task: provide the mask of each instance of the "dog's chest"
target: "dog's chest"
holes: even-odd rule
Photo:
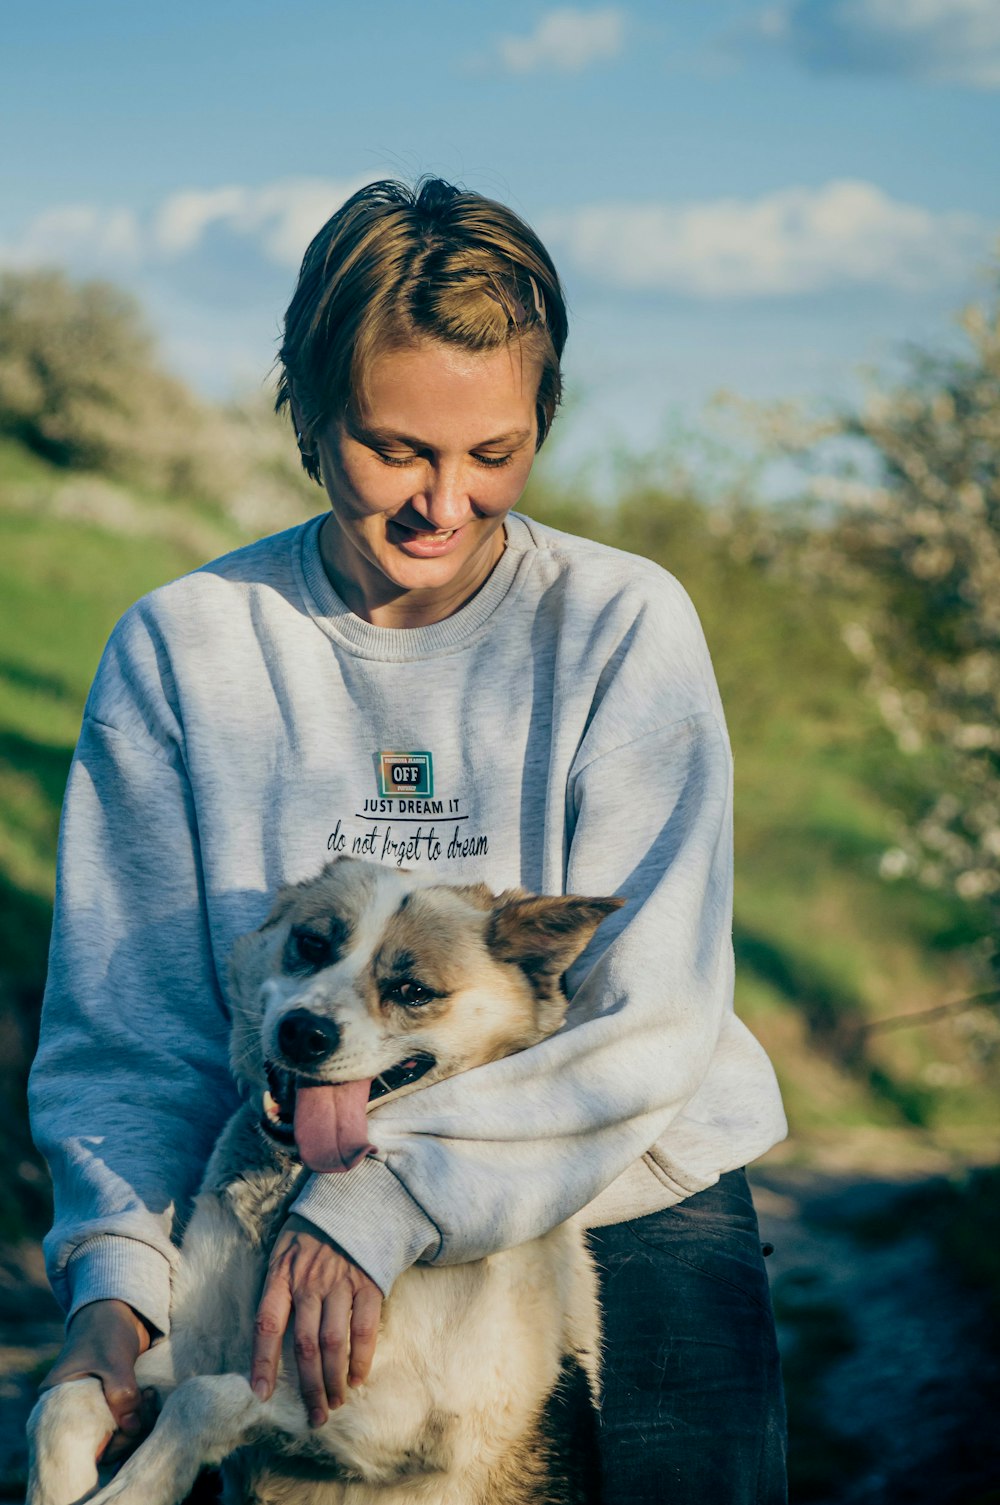
[[[207,1167],[199,1200],[213,1197],[223,1204],[250,1244],[269,1248],[287,1213],[289,1205],[309,1174],[297,1158],[272,1143],[260,1130],[254,1110],[247,1105],[236,1113],[223,1132]],[[183,1245],[186,1251],[190,1238],[186,1235]],[[197,1213],[188,1234],[194,1232]]]
[[[428,1377],[434,1408],[447,1413],[517,1404],[518,1375],[526,1375],[531,1393],[556,1374],[566,1345],[566,1315],[561,1266],[570,1252],[560,1230],[544,1239],[493,1255],[489,1259],[451,1267],[414,1266],[399,1278],[386,1305],[371,1382],[372,1393],[402,1376]]]
[[[350,1478],[387,1481],[428,1474],[474,1476],[485,1458],[499,1458],[530,1432],[545,1399],[556,1384],[566,1344],[566,1319],[554,1266],[566,1257],[565,1241],[557,1230],[548,1248],[546,1239],[466,1265],[443,1268],[413,1267],[398,1279],[385,1306],[371,1377],[324,1426],[305,1440],[273,1437],[272,1450],[304,1452],[318,1465],[324,1453]],[[286,1363],[282,1384],[294,1388],[294,1368]]]

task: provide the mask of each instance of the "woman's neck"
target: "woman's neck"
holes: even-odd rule
[[[408,629],[428,626],[446,619],[461,610],[485,584],[502,556],[506,545],[505,530],[501,527],[492,538],[490,550],[485,550],[476,570],[446,583],[426,590],[404,588],[367,566],[367,562],[341,536],[332,516],[328,516],[320,530],[320,556],[328,579],[342,601],[356,616],[377,627]]]

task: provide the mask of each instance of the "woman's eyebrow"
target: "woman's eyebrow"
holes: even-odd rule
[[[393,443],[405,445],[415,450],[434,448],[421,439],[395,431],[358,424],[348,424],[350,435],[364,444],[385,445]],[[531,431],[527,429],[517,429],[478,442],[469,448],[478,449],[504,445],[519,445],[531,438]]]

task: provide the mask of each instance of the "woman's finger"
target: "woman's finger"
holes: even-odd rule
[[[353,1386],[360,1385],[368,1378],[372,1365],[378,1334],[382,1302],[381,1291],[370,1282],[366,1282],[355,1294],[350,1326],[350,1350],[349,1383]]]
[[[307,1412],[310,1426],[320,1427],[329,1416],[319,1342],[322,1301],[314,1292],[296,1292],[295,1300],[294,1348],[299,1379],[299,1387]]]
[[[158,1412],[157,1395],[154,1389],[148,1388],[141,1391],[136,1409],[139,1424],[137,1429],[131,1427],[127,1432],[123,1429],[118,1430],[106,1438],[96,1457],[105,1465],[115,1463],[128,1456],[143,1439],[149,1435],[155,1424]]]
[[[111,1361],[100,1376],[106,1401],[120,1431],[127,1438],[134,1440],[141,1434],[142,1420],[140,1412],[140,1395],[134,1369],[131,1364]]]
[[[347,1282],[341,1282],[327,1296],[323,1303],[320,1333],[320,1343],[325,1389],[330,1408],[339,1407],[346,1399],[351,1338],[352,1292]]]
[[[282,1344],[292,1307],[292,1296],[288,1276],[283,1266],[272,1266],[257,1310],[254,1327],[254,1341],[251,1362],[251,1386],[260,1400],[268,1400],[272,1394],[276,1382]]]

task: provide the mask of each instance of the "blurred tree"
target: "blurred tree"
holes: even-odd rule
[[[161,367],[156,347],[137,302],[123,291],[100,281],[74,283],[58,271],[0,272],[0,433],[7,433],[50,462],[67,469],[92,471],[144,492],[165,493],[215,504],[248,530],[264,531],[298,519],[305,503],[314,507],[319,494],[304,481],[288,426],[274,418],[270,400],[259,395],[224,410],[201,401]]]
[[[904,752],[926,747],[933,755],[938,789],[882,863],[887,876],[913,871],[932,886],[949,882],[962,897],[990,902],[1000,919],[1000,294],[989,305],[970,308],[961,317],[966,349],[957,355],[910,351],[903,377],[875,392],[863,408],[808,436],[786,434],[786,448],[810,449],[821,461],[813,492],[832,513],[832,526],[814,531],[801,555],[820,573],[852,587],[867,609],[844,629],[848,646],[868,667],[870,685],[884,718]],[[780,414],[771,432],[782,432]]]
[[[157,367],[154,345],[137,304],[124,292],[101,282],[71,283],[58,271],[4,273],[0,279],[0,426],[38,454],[60,466],[95,470],[156,489],[197,490],[202,414],[183,386]]]

